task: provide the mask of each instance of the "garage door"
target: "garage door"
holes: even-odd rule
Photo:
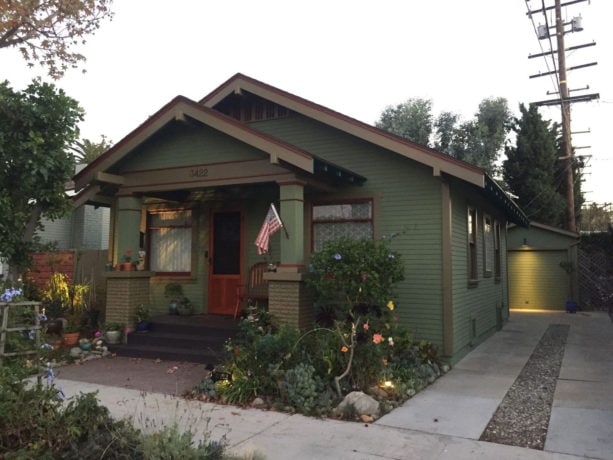
[[[509,299],[511,308],[542,309],[554,309],[565,310],[565,304],[569,297],[569,277],[565,270],[560,267],[560,262],[568,260],[566,251],[515,251],[509,253]]]

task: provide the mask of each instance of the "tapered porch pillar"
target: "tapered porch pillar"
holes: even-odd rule
[[[268,273],[264,275],[269,285],[269,312],[277,317],[283,323],[301,329],[307,329],[312,327],[314,320],[313,305],[310,293],[305,284],[305,273],[304,234],[304,182],[294,181],[280,184],[280,215],[287,233],[283,229],[280,238],[281,260],[276,272]]]
[[[138,252],[140,245],[140,230],[142,203],[142,198],[131,196],[118,197],[116,209],[117,215],[115,220],[114,239],[114,248],[116,252],[114,260],[118,263],[122,262],[127,250],[132,251],[132,261],[136,261],[138,257]]]

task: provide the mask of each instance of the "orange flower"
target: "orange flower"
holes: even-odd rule
[[[373,343],[377,344],[381,343],[384,339],[384,337],[380,334],[374,334],[373,337]]]
[[[343,346],[341,349],[342,352],[345,353],[348,351],[348,347],[347,346]]]

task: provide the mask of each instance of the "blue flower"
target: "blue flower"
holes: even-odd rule
[[[342,256],[338,253],[336,254],[335,254],[334,258],[337,260],[341,260],[342,258]]]
[[[29,330],[28,334],[28,338],[31,340],[34,340],[35,338],[35,331],[33,330]]]
[[[67,398],[66,397],[64,393],[62,388],[60,387],[56,387],[57,391],[57,393],[56,398],[61,401],[63,401]]]
[[[51,344],[45,343],[41,345],[41,349],[46,349],[50,350],[54,348],[53,347]]]
[[[39,321],[47,321],[47,316],[43,313],[39,313],[38,317],[39,319]]]
[[[395,255],[391,253],[389,255],[388,253],[388,258],[390,259],[394,259],[395,257]]]
[[[51,364],[47,364],[47,367],[44,369],[47,374],[46,373],[45,379],[48,384],[52,384],[54,379],[55,379],[55,374],[53,370],[50,365]]]

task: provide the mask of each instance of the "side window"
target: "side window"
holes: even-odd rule
[[[492,276],[495,256],[494,245],[494,228],[492,216],[485,215],[483,221],[483,252],[484,272],[484,276]]]
[[[191,273],[192,223],[192,214],[190,210],[178,210],[149,213],[149,233],[150,251],[149,262],[151,270],[159,273],[176,274]]]
[[[367,201],[340,203],[330,203],[313,205],[312,219],[313,231],[313,250],[317,251],[321,250],[326,242],[335,240],[343,237],[352,239],[373,238],[373,222],[372,201]]]
[[[467,221],[468,227],[468,270],[469,280],[477,280],[477,213],[475,208],[469,208]]]
[[[496,278],[501,278],[501,266],[502,262],[501,245],[501,227],[500,223],[496,221],[494,225],[494,273]]]

